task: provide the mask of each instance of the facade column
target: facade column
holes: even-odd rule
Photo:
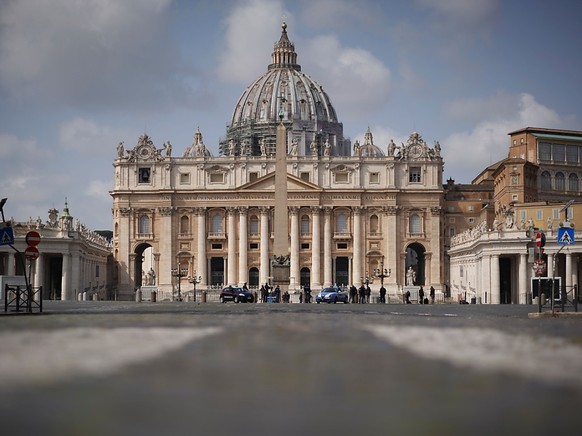
[[[397,281],[399,273],[398,263],[397,234],[397,215],[399,208],[398,206],[388,206],[384,208],[385,220],[385,225],[383,226],[385,263],[383,267],[391,270],[391,275],[385,281],[393,291],[397,291]]]
[[[117,216],[118,224],[117,231],[114,236],[119,239],[119,250],[118,254],[121,264],[118,270],[119,278],[119,284],[117,293],[117,297],[122,300],[126,299],[130,299],[133,294],[134,280],[133,282],[134,255],[132,258],[131,247],[132,223],[134,216],[132,209],[126,207],[117,209]],[[123,262],[127,262],[127,266],[123,267]]]
[[[200,286],[204,287],[208,286],[207,271],[206,237],[206,209],[201,207],[194,210],[197,215],[197,275],[200,276]]]
[[[293,206],[288,207],[291,220],[290,261],[290,277],[292,280],[290,284],[291,289],[295,290],[300,282],[299,263],[299,207]]]
[[[321,285],[321,246],[320,223],[320,206],[315,206],[311,208],[312,214],[312,267],[310,277],[311,275],[311,289],[318,289]]]
[[[69,254],[65,253],[62,257],[62,267],[61,290],[61,300],[74,300],[70,287],[71,265],[71,258]]]
[[[518,287],[519,297],[519,304],[527,304],[527,295],[529,291],[529,287],[527,285],[527,254],[520,254],[519,273],[519,283]]]
[[[77,297],[78,293],[83,291],[85,281],[82,281],[81,262],[81,256],[80,251],[76,253],[72,253],[72,257],[71,278],[70,283],[72,299],[74,301]]]
[[[491,255],[491,304],[500,304],[500,276],[499,255]]]
[[[269,255],[269,207],[260,207],[260,269],[259,273],[260,277],[260,285],[267,283],[270,274]]]
[[[362,223],[361,216],[364,210],[360,207],[353,207],[353,259],[352,282],[353,284],[360,283],[364,274],[362,270]]]
[[[228,243],[227,252],[227,279],[224,283],[228,285],[236,286],[236,239],[236,208],[227,208],[228,224],[227,245]]]
[[[430,277],[426,284],[427,286],[431,285],[438,289],[442,286],[441,282],[443,277],[444,267],[442,264],[441,253],[441,233],[442,207],[431,207],[431,234],[430,238],[431,244],[431,253],[432,253],[429,265],[428,271],[430,271]],[[427,270],[425,266],[425,271]]]
[[[248,247],[248,238],[247,219],[248,207],[240,207],[239,210],[239,285],[242,286],[248,282],[248,265],[247,261]]]
[[[160,285],[166,285],[165,290],[169,290],[173,296],[173,279],[171,270],[177,267],[176,260],[177,251],[175,248],[172,235],[174,234],[172,225],[174,208],[172,207],[160,207],[158,211],[161,217],[160,223],[159,246],[160,252],[162,255],[160,265],[160,271],[156,272]]]
[[[332,285],[332,226],[331,219],[333,208],[329,207],[325,207],[324,210],[324,282],[323,286],[327,287]]]

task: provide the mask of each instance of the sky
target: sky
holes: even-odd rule
[[[509,132],[526,127],[582,130],[582,55],[581,1],[577,0],[292,0],[85,0],[0,0],[0,197],[8,199],[3,209],[7,220],[47,219],[51,207],[62,212],[66,198],[71,214],[92,230],[111,230],[113,167],[118,142],[123,141],[126,149],[136,146],[140,134],[147,133],[159,149],[169,140],[177,157],[191,144],[198,127],[206,145],[215,155],[235,106],[244,89],[267,70],[274,44],[279,39],[283,19],[303,71],[320,84],[330,97],[347,138],[362,141],[369,126],[376,144],[385,150],[388,141],[404,142],[412,132],[418,132],[430,147],[439,140],[445,164],[444,178],[468,184],[487,166],[508,156]]]

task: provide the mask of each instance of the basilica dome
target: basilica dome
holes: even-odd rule
[[[364,143],[360,145],[357,140],[354,144],[354,156],[359,156],[365,158],[379,158],[385,156],[384,152],[377,146],[373,142],[373,136],[371,132],[369,126],[364,138]]]
[[[297,55],[294,44],[289,40],[287,33],[287,25],[283,22],[281,37],[274,47],[272,55],[272,63],[268,66],[268,70],[245,89],[238,101],[227,129],[227,136],[220,143],[220,154],[259,155],[262,148],[269,154],[275,154],[276,126],[281,122],[286,126],[288,134],[288,144],[295,142],[298,155],[323,154],[325,143],[331,144],[331,155],[350,155],[350,143],[343,138],[343,125],[338,121],[336,113],[328,95],[318,83],[301,71],[301,67],[297,62]]]

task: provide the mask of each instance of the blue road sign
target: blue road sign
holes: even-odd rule
[[[14,243],[13,228],[8,226],[0,228],[0,245],[9,245]]]
[[[558,229],[557,243],[560,245],[573,245],[574,243],[574,228],[562,227]]]

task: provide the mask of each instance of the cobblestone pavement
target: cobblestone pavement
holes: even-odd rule
[[[365,305],[71,302],[45,302],[44,314],[0,316],[0,415],[3,435],[164,435],[168,434],[235,435],[370,435],[523,434],[580,434],[578,418],[582,404],[582,318],[528,319],[533,306],[443,305]]]

